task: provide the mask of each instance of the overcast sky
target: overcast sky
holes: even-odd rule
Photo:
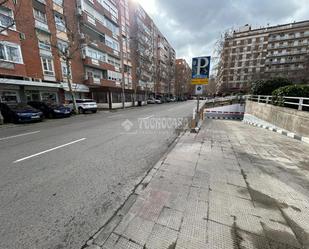
[[[250,24],[256,28],[261,26],[274,25],[297,21],[309,20],[309,0],[138,0],[146,11],[153,19],[160,30],[164,34],[175,49],[177,54],[177,58],[185,58],[190,65],[191,63],[191,58],[196,56],[207,55],[213,55],[214,51],[214,44],[219,37],[221,33],[228,29]]]

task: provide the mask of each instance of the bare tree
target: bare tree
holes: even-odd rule
[[[69,20],[69,15],[66,14],[65,0],[64,1],[64,9],[63,7],[64,12],[62,16],[56,19],[55,18],[57,32],[63,34],[67,36],[67,41],[64,43],[60,43],[56,41],[50,45],[56,49],[59,56],[66,66],[66,70],[62,73],[66,78],[73,104],[73,108],[75,113],[79,113],[79,111],[76,103],[76,99],[74,94],[74,90],[72,84],[72,76],[71,69],[72,61],[78,53],[80,53],[83,48],[87,45],[85,39],[82,38],[76,24],[75,26],[74,20]]]

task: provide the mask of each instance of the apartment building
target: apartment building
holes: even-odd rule
[[[304,82],[308,77],[306,70],[308,64],[309,44],[309,21],[304,21],[287,24],[256,29],[252,29],[249,25],[242,27],[238,30],[226,35],[223,45],[218,71],[217,80],[217,92],[225,93],[240,92],[246,92],[250,89],[250,84],[253,80],[277,77],[285,77],[290,79],[297,83]]]
[[[75,9],[70,7],[70,3],[66,1],[67,6],[65,7],[62,0],[34,0],[30,1],[8,1],[6,5],[1,6],[1,10],[0,14],[2,20],[8,20],[8,15],[14,22],[14,26],[6,28],[0,35],[0,43],[3,49],[4,55],[0,60],[0,91],[1,101],[13,101],[24,102],[33,100],[37,100],[63,102],[70,97],[67,83],[67,70],[71,72],[70,77],[77,97],[84,97],[88,95],[89,91],[88,87],[82,84],[83,80],[83,69],[80,60],[80,55],[78,52],[71,64],[69,69],[59,54],[59,49],[67,47],[70,42],[67,33],[67,29],[74,30],[75,24]],[[8,26],[8,23],[2,23],[2,27]]]
[[[192,75],[192,71],[186,60],[182,59],[176,59],[176,73],[175,80],[176,78],[175,91],[175,95],[178,97],[186,97],[192,94],[191,79]]]
[[[162,86],[162,93],[172,93],[174,89],[173,64],[175,56],[175,52],[171,47],[147,14],[135,1],[125,0],[42,0],[20,1],[10,0],[0,8],[0,26],[5,28],[0,33],[0,96],[2,101],[23,101],[38,100],[64,102],[71,99],[68,82],[72,83],[72,89],[77,98],[94,98],[102,107],[111,108],[121,107],[123,99],[127,106],[131,105],[134,97],[139,96],[137,100],[145,100],[146,96],[154,93],[158,77]],[[158,60],[158,50],[159,38],[164,40],[165,59],[169,59],[168,65],[170,70],[161,77],[156,66],[160,64]]]
[[[145,92],[146,95],[151,96],[149,95],[164,97],[175,94],[175,65],[176,55],[175,51],[147,13],[145,11],[136,1],[130,1],[129,10],[130,8],[131,30],[131,36],[130,41],[132,53],[132,75],[134,87]]]

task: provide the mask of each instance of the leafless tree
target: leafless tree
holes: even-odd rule
[[[67,15],[66,11],[66,7],[65,2],[68,0],[64,0],[63,4],[64,8],[63,7],[64,13],[63,11],[62,19],[58,19],[56,22],[57,33],[67,36],[67,43],[59,43],[56,41],[50,45],[57,51],[59,56],[66,66],[65,72],[63,72],[67,82],[72,100],[75,113],[79,113],[78,108],[76,103],[76,99],[74,94],[74,90],[72,84],[72,75],[71,71],[72,61],[75,57],[87,44],[86,39],[82,38],[74,21],[70,19],[69,15]]]

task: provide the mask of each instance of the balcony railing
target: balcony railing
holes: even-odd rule
[[[49,33],[50,32],[49,29],[48,24],[42,22],[38,20],[35,20],[35,27],[41,30],[45,31]]]

